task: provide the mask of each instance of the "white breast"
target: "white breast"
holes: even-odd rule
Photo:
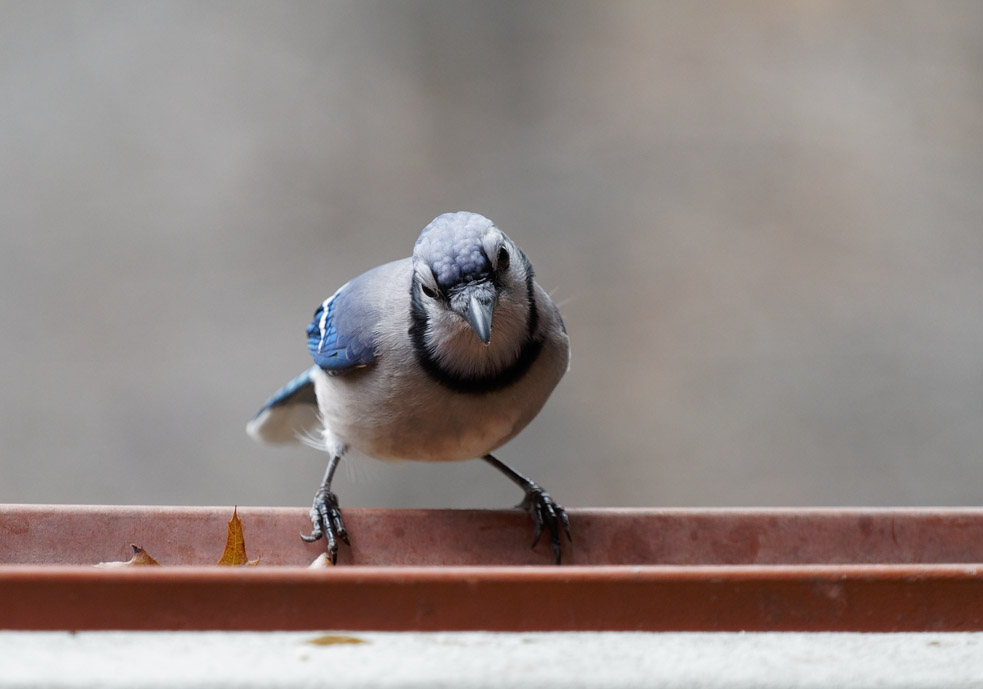
[[[340,376],[329,376],[320,371],[314,377],[320,411],[328,434],[366,454],[381,459],[404,459],[424,461],[454,461],[480,457],[496,449],[519,433],[538,413],[567,368],[568,350],[566,335],[547,340],[535,363],[521,380],[499,391],[481,394],[458,393],[442,386],[416,366],[397,364],[411,352],[388,352],[371,367]]]

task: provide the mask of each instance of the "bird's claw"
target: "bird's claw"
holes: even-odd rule
[[[564,508],[557,502],[543,489],[534,483],[518,506],[530,514],[534,523],[534,539],[532,545],[533,549],[537,545],[545,528],[549,533],[551,546],[554,553],[557,565],[561,564],[560,529],[566,534],[568,541],[573,542],[569,526],[569,520]]]
[[[322,488],[316,493],[310,513],[313,529],[310,535],[300,534],[302,539],[307,542],[313,542],[323,537],[326,539],[326,548],[333,565],[337,563],[338,545],[338,540],[343,541],[346,545],[350,545],[348,536],[340,510],[337,496],[329,490]]]

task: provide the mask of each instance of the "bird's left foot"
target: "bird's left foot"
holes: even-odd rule
[[[535,529],[534,534],[533,549],[537,545],[545,528],[549,532],[551,546],[554,553],[557,566],[561,563],[561,548],[560,529],[565,533],[568,541],[573,542],[569,526],[569,521],[565,509],[557,502],[542,488],[533,482],[526,490],[525,498],[518,506],[528,512],[532,517]]]

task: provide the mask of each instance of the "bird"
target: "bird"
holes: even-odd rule
[[[543,487],[491,454],[522,431],[540,411],[569,366],[570,342],[561,314],[545,290],[536,282],[532,265],[523,251],[488,218],[473,212],[443,213],[425,226],[416,241],[411,256],[375,267],[347,282],[319,305],[305,333],[314,364],[274,393],[247,425],[247,432],[254,440],[274,444],[304,442],[327,453],[329,459],[310,511],[312,532],[300,537],[311,543],[324,537],[327,553],[335,565],[340,542],[351,545],[332,483],[338,464],[351,448],[376,459],[440,462],[482,459],[525,491],[518,506],[532,516],[534,549],[545,529],[557,564],[561,564],[561,531],[572,542],[567,512]]]

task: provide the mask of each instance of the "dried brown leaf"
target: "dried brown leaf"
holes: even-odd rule
[[[259,562],[259,558],[252,561],[248,560],[246,553],[244,539],[242,522],[237,515],[237,506],[236,506],[232,517],[228,523],[227,530],[227,541],[222,556],[216,565],[223,566],[243,566],[241,565],[256,566]]]
[[[105,568],[127,567],[138,566],[159,566],[159,563],[141,547],[131,543],[134,553],[130,560],[126,561],[110,562],[102,562],[95,565],[96,567]]]
[[[343,635],[325,634],[303,642],[312,645],[324,646],[346,644],[363,644],[368,642],[358,637]]]

